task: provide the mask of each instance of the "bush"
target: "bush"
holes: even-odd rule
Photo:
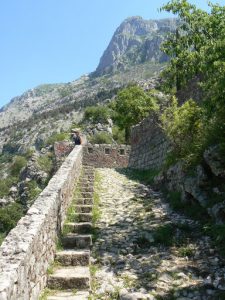
[[[186,102],[179,108],[177,100],[174,96],[169,107],[165,109],[161,117],[162,126],[164,130],[170,141],[172,148],[172,152],[170,152],[170,156],[167,160],[167,164],[170,160],[173,164],[175,157],[177,162],[179,159],[183,159],[187,165],[194,164],[199,161],[204,148],[205,141],[205,137],[203,133],[202,109],[191,99]]]
[[[172,246],[174,242],[174,230],[172,225],[170,224],[164,224],[166,225],[162,225],[157,228],[156,229],[153,235],[155,243],[164,244],[162,245],[168,246]]]
[[[126,144],[125,136],[125,132],[124,128],[122,131],[118,126],[115,126],[112,128],[113,138],[118,144]]]
[[[27,183],[28,192],[29,204],[32,204],[34,201],[38,196],[41,192],[42,191],[41,188],[40,188],[35,180],[32,180]]]
[[[90,106],[85,109],[84,116],[84,120],[90,121],[93,123],[107,123],[107,119],[109,119],[111,115],[111,110],[106,106],[101,105],[99,106]]]
[[[103,132],[99,132],[101,133],[98,133],[90,137],[89,142],[93,144],[112,144],[113,140],[112,141],[112,137],[109,133]]]
[[[14,159],[12,164],[10,168],[10,174],[15,177],[17,177],[19,174],[22,168],[26,166],[27,162],[26,158],[21,156],[16,156]]]
[[[24,214],[23,208],[22,205],[21,205],[17,203],[13,203],[3,208],[0,208],[0,232],[4,233],[8,233],[11,229],[15,227],[17,223]]]
[[[43,155],[45,156],[40,156],[37,161],[42,170],[49,174],[49,176],[52,172],[53,168],[53,158],[52,154],[48,153],[50,154]]]
[[[52,134],[46,141],[45,144],[46,146],[51,145],[52,145],[56,142],[67,140],[69,140],[69,134],[67,133],[56,133]]]
[[[13,184],[16,180],[15,178],[10,177],[0,180],[0,196],[1,198],[8,195],[9,194],[9,190]]]

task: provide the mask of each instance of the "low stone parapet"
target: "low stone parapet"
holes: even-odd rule
[[[130,152],[130,146],[128,145],[124,145],[98,144],[88,144],[84,146],[83,153],[83,164],[86,165],[97,167],[116,168],[116,167],[121,168],[127,167],[128,165],[129,158]]]
[[[0,300],[34,300],[38,299],[40,292],[46,286],[47,276],[47,270],[50,264],[53,262],[56,250],[56,244],[57,238],[66,217],[66,211],[71,202],[75,183],[80,174],[82,159],[82,146],[76,146],[66,159],[56,174],[52,178],[47,186],[40,195],[24,217],[19,221],[17,225],[8,235],[0,248]]]

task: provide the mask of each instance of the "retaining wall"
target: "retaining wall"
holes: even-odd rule
[[[47,186],[40,195],[24,217],[18,223],[18,224],[8,235],[0,248],[0,300],[34,300],[38,299],[40,293],[46,285],[47,277],[47,270],[49,266],[53,261],[56,250],[56,241],[66,216],[67,209],[72,199],[72,194],[74,189],[74,185],[80,174],[82,159],[82,146],[78,146],[71,152],[56,174],[52,178]]]
[[[165,160],[167,152],[169,148],[169,144],[157,121],[157,117],[148,117],[141,122],[137,125],[132,127],[131,136],[131,151],[129,161],[129,167],[136,169],[159,169],[163,164]]]
[[[118,145],[98,144],[94,145],[90,144],[88,144],[84,146],[83,151],[83,163],[84,165],[88,165],[96,167],[116,168],[117,167],[123,168],[128,166],[129,157],[130,151],[130,146],[126,145]]]

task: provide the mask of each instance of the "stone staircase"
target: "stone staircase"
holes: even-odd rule
[[[80,187],[79,198],[76,199],[74,206],[75,213],[73,215],[74,220],[64,224],[64,231],[67,233],[62,236],[61,241],[63,248],[63,250],[57,252],[55,258],[54,270],[50,276],[49,274],[47,288],[54,291],[45,299],[50,300],[87,300],[89,295],[90,288],[90,272],[89,268],[90,258],[90,249],[92,245],[92,238],[91,234],[92,224],[92,211],[94,187],[94,168],[85,166],[83,170],[83,174],[80,180]]]

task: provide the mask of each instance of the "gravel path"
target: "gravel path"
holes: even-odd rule
[[[154,191],[149,187],[130,179],[128,174],[112,169],[98,169],[97,171],[101,179],[99,192],[101,217],[96,224],[97,232],[97,237],[92,250],[93,294],[90,299],[112,299],[133,300],[137,299],[174,300],[225,300],[225,266],[224,262],[210,244],[210,239],[199,232],[197,222],[186,218],[173,212],[162,199],[160,193]]]

